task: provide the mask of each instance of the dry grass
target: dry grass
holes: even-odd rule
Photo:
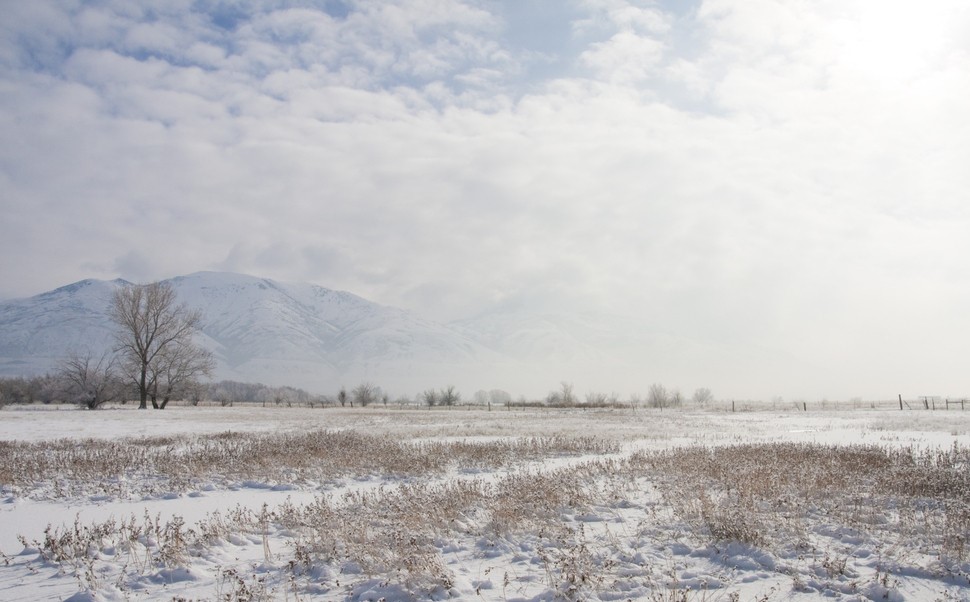
[[[271,434],[229,433],[192,437],[145,437],[115,441],[93,440],[60,440],[38,443],[0,442],[0,487],[24,494],[38,491],[42,483],[53,483],[52,497],[59,498],[99,494],[119,497],[188,491],[204,483],[250,480],[266,483],[315,483],[345,477],[415,477],[442,474],[451,469],[466,472],[492,470],[555,456],[611,453],[617,451],[617,444],[590,437],[580,438],[554,437],[505,439],[486,442],[402,442],[352,431],[317,431],[301,433],[275,433]]]
[[[150,517],[46,531],[43,541],[26,542],[46,561],[71,567],[88,588],[97,585],[99,563],[121,563],[133,575],[190,564],[192,558],[231,541],[262,545],[268,564],[282,567],[274,578],[251,582],[227,573],[219,587],[237,592],[250,590],[269,597],[275,591],[334,592],[349,582],[373,580],[396,585],[420,598],[453,596],[456,577],[448,555],[464,552],[513,564],[504,568],[503,589],[536,587],[529,570],[541,572],[544,590],[561,599],[590,599],[615,590],[651,600],[738,600],[727,582],[694,587],[678,579],[676,570],[655,560],[673,542],[688,540],[692,549],[714,548],[716,554],[733,546],[768,553],[779,562],[766,570],[790,577],[793,591],[848,592],[863,588],[842,537],[873,550],[881,564],[875,578],[890,593],[895,575],[905,569],[968,584],[967,535],[970,529],[970,450],[958,446],[942,451],[800,444],[763,444],[714,448],[692,447],[583,462],[564,468],[522,470],[497,479],[478,477],[415,480],[335,497],[320,496],[313,503],[216,514],[188,529],[180,520],[164,523]],[[592,440],[523,440],[482,444],[400,444],[349,433],[322,433],[295,440],[307,446],[307,454],[271,452],[273,437],[250,442],[234,435],[199,441],[154,442],[176,454],[211,449],[216,459],[202,465],[229,470],[226,458],[256,462],[259,453],[274,453],[287,470],[349,473],[375,471],[398,474],[440,475],[449,465],[477,469],[552,454],[610,451],[611,447]],[[339,441],[353,453],[326,459]],[[788,594],[771,588],[760,600]],[[270,549],[269,541],[287,541],[285,549]],[[421,461],[413,467],[390,454]],[[909,566],[928,556],[935,558],[929,565]],[[366,449],[373,457],[357,460]]]
[[[537,552],[547,565],[550,581],[560,583],[563,592],[579,592],[579,586],[595,583],[599,578],[586,543],[561,521],[563,514],[589,502],[595,487],[581,479],[579,470],[567,469],[548,474],[524,473],[510,476],[491,485],[473,477],[435,484],[402,484],[370,491],[349,492],[336,501],[322,495],[309,505],[284,504],[272,510],[265,507],[258,513],[240,507],[225,516],[217,512],[189,529],[180,518],[164,523],[156,518],[114,520],[45,530],[42,540],[21,540],[26,549],[36,551],[41,559],[73,571],[83,589],[97,589],[105,563],[121,564],[123,576],[145,575],[161,569],[183,567],[212,548],[233,541],[262,541],[267,562],[274,556],[268,544],[270,534],[287,537],[291,548],[282,564],[289,575],[278,580],[293,584],[300,578],[313,579],[315,588],[333,588],[356,575],[402,585],[407,591],[438,595],[451,590],[454,576],[443,560],[442,550],[459,545],[457,540],[469,537],[481,541],[504,541],[515,535],[537,533],[544,543]],[[254,587],[235,579],[238,575],[225,575],[223,586],[236,589]]]
[[[658,453],[634,454],[629,463],[631,474],[660,486],[666,505],[691,525],[695,533],[715,543],[735,541],[784,553],[787,545],[811,549],[818,533],[841,533],[885,551],[913,549],[913,541],[928,542],[938,560],[935,570],[966,576],[970,555],[967,540],[970,529],[970,449],[958,446],[943,450],[865,446],[829,446],[810,444],[765,444],[709,448],[693,447]],[[838,562],[823,558],[826,571],[832,575],[841,574]],[[887,565],[896,562],[887,551]]]

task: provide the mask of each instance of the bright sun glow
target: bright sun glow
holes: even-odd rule
[[[842,59],[846,65],[879,83],[891,85],[911,81],[943,61],[949,40],[953,16],[962,12],[960,5],[949,0],[935,0],[923,3],[895,0],[861,0],[858,10],[841,27]]]

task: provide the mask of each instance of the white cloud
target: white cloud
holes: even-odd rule
[[[88,3],[73,12],[56,3],[24,3],[0,28],[0,188],[4,296],[34,293],[81,277],[133,274],[144,280],[215,267],[291,280],[310,280],[443,318],[472,315],[496,304],[605,309],[636,314],[658,329],[739,346],[760,346],[833,370],[867,356],[894,367],[930,334],[946,350],[945,332],[967,332],[965,268],[970,125],[964,105],[970,89],[966,10],[946,3],[924,22],[947,25],[918,72],[903,66],[907,86],[878,75],[899,61],[870,69],[842,52],[866,29],[856,3],[705,0],[693,11],[675,12],[661,3],[581,2],[563,8],[577,23],[569,40],[540,40],[543,57],[504,38],[502,4],[443,1],[362,4],[345,16],[254,3],[232,28],[221,27],[190,4],[157,4],[153,20],[128,3]]]
[[[599,77],[621,84],[635,84],[651,77],[664,57],[665,46],[662,42],[652,38],[640,36],[631,32],[624,31],[616,34],[607,41],[595,44],[581,56],[583,62],[593,68]]]
[[[139,23],[128,30],[125,35],[123,43],[128,50],[135,53],[144,53],[169,55],[180,53],[182,49],[186,48],[190,43],[185,31],[180,29],[173,24],[161,23]]]

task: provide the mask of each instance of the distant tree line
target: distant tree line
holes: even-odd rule
[[[207,384],[202,387],[199,398],[188,400],[196,404],[202,401],[214,401],[226,407],[235,403],[249,403],[280,406],[309,405],[317,400],[308,392],[302,389],[288,386],[273,387],[258,383],[247,383],[229,380],[224,380]]]
[[[49,374],[39,376],[25,377],[12,377],[0,378],[0,406],[9,404],[50,403],[64,401],[59,384],[54,376]]]
[[[109,402],[125,403],[139,399],[139,388],[112,365],[112,356],[95,357],[73,354],[61,363],[58,371],[41,376],[0,378],[0,407],[6,404],[47,403],[70,403],[93,409]],[[215,382],[186,382],[172,393],[176,398],[194,405],[207,402],[229,407],[236,403],[292,407],[366,407],[374,404],[389,405],[392,399],[381,387],[368,382],[361,383],[349,390],[343,386],[334,394],[315,394],[292,386],[273,386],[229,380]],[[570,383],[563,382],[543,399],[535,400],[519,397],[516,401],[505,389],[477,390],[467,403],[485,406],[570,408],[574,407],[597,408],[623,407],[664,409],[682,407],[688,402],[696,406],[704,406],[715,400],[709,388],[698,388],[688,401],[678,390],[669,390],[659,382],[651,385],[646,396],[632,394],[624,400],[617,393],[587,392],[580,398]],[[439,389],[427,389],[413,397],[399,396],[392,401],[395,406],[411,405],[433,407],[447,407],[461,405],[465,399],[453,384]]]
[[[583,400],[578,397],[571,383],[563,381],[557,389],[550,391],[542,402],[530,402],[521,399],[516,405],[521,403],[535,406],[540,405],[563,408],[576,407],[646,407],[659,409],[683,407],[686,399],[678,389],[668,390],[662,383],[655,383],[651,385],[645,398],[638,393],[631,394],[627,400],[621,400],[617,392],[606,393],[593,391],[585,393]],[[693,404],[701,406],[708,404],[714,400],[711,390],[707,388],[697,388],[690,400]]]

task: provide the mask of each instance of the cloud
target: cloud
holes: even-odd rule
[[[648,79],[664,57],[664,44],[658,40],[628,32],[619,32],[605,42],[596,44],[581,56],[582,61],[591,67],[599,76],[621,84],[629,84]]]
[[[902,80],[891,76],[896,60],[849,52],[879,28],[872,3],[706,0],[691,6],[619,1],[557,3],[548,31],[527,35],[544,18],[514,2],[346,3],[347,11],[265,4],[163,3],[149,9],[123,2],[18,4],[0,27],[0,180],[3,296],[31,294],[81,277],[131,275],[146,279],[206,269],[229,269],[288,280],[310,280],[447,321],[500,307],[605,310],[633,316],[650,327],[724,344],[768,348],[803,359],[824,356],[835,345],[840,362],[868,354],[896,366],[884,339],[913,347],[948,324],[968,326],[958,307],[970,294],[963,285],[966,229],[970,121],[963,106],[970,90],[967,10],[945,3],[929,8],[915,31],[937,36],[916,70],[902,64]],[[901,36],[895,8],[886,36]]]
[[[160,269],[158,263],[149,255],[138,250],[130,250],[125,253],[114,260],[113,268],[119,275],[119,277],[130,282],[141,283],[146,283],[156,279]]]

